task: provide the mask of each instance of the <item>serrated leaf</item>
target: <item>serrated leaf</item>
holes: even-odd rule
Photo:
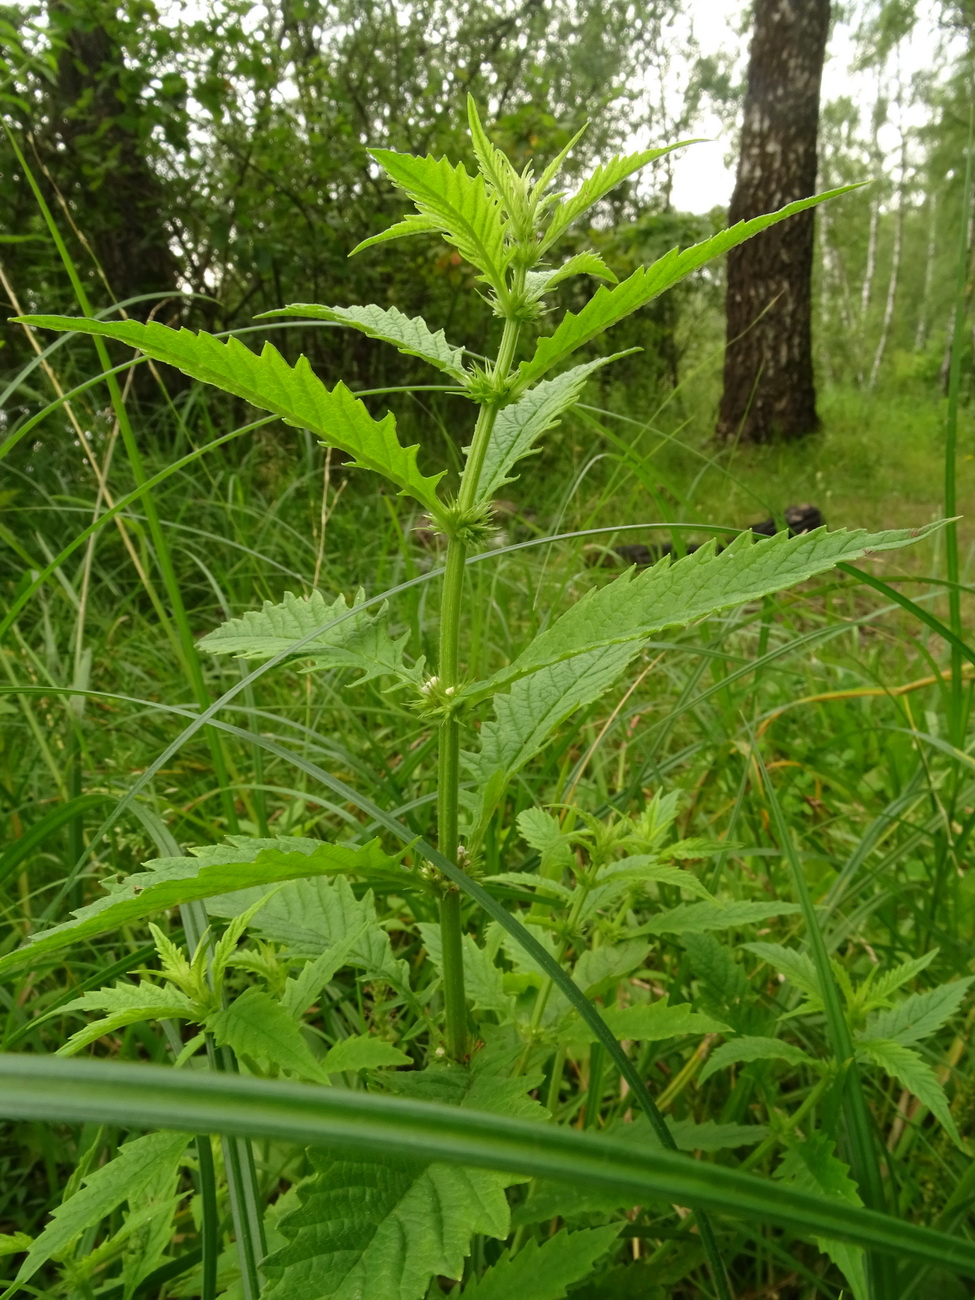
[[[841,563],[862,557],[865,553],[902,547],[942,527],[940,523],[913,530],[895,530],[872,534],[862,530],[829,532],[823,528],[791,538],[786,532],[763,540],[750,533],[741,534],[720,554],[712,542],[674,563],[667,557],[643,572],[630,569],[603,587],[591,589],[526,647],[508,666],[459,693],[471,702],[483,699],[548,666],[596,653],[597,648],[637,643],[664,629],[683,626],[716,612],[758,599],[808,579]]]
[[[775,1173],[775,1177],[803,1190],[822,1194],[858,1207],[863,1205],[856,1186],[849,1174],[849,1168],[836,1157],[834,1143],[823,1134],[813,1134],[806,1141],[792,1145]],[[871,1292],[867,1284],[863,1250],[847,1243],[817,1236],[817,1243],[839,1268],[850,1284],[855,1300],[869,1300]]]
[[[946,1095],[933,1070],[916,1051],[897,1042],[882,1040],[858,1042],[858,1055],[864,1055],[901,1084],[929,1109],[942,1125],[954,1143],[964,1150],[960,1135],[950,1111]]]
[[[377,611],[352,612],[366,600],[361,588],[350,606],[342,594],[329,604],[318,590],[303,598],[285,591],[283,602],[275,604],[267,600],[260,611],[249,611],[224,623],[199,641],[200,648],[212,654],[231,654],[244,659],[265,659],[286,652],[315,661],[315,667],[346,667],[361,671],[357,684],[385,674],[414,683],[421,674],[403,665],[403,654],[408,632],[394,640],[386,629],[387,607],[384,602]]]
[[[689,1119],[675,1120],[669,1115],[666,1120],[678,1150],[689,1152],[712,1152],[756,1145],[768,1136],[769,1130],[764,1124],[719,1123],[710,1119],[699,1123]],[[656,1138],[648,1124],[645,1131],[651,1140]]]
[[[883,1002],[896,990],[912,980],[928,966],[938,954],[940,950],[936,948],[921,957],[909,960],[895,967],[878,974],[869,987],[868,1001],[875,1004]]]
[[[554,212],[542,241],[541,248],[542,253],[556,242],[570,225],[625,179],[661,157],[678,149],[699,141],[687,140],[672,145],[645,150],[635,154],[615,157],[605,164],[599,165],[583,183],[577,193],[559,205]]]
[[[88,991],[59,1009],[59,1014],[76,1010],[108,1012],[105,1016],[88,1024],[71,1036],[57,1051],[57,1055],[70,1056],[101,1037],[133,1023],[171,1019],[198,1019],[199,1010],[185,994],[172,987],[161,988],[145,980],[136,984],[119,982],[114,987]]]
[[[578,958],[573,968],[572,977],[575,982],[590,999],[604,995],[621,980],[645,963],[649,950],[646,941],[639,937],[627,938],[611,943],[604,943],[586,950]],[[633,935],[639,932],[626,932]]]
[[[314,960],[343,943],[349,935],[359,931],[362,937],[349,946],[344,958],[347,964],[362,969],[367,978],[384,980],[400,991],[408,992],[410,987],[407,962],[394,956],[388,934],[379,924],[371,889],[358,899],[348,881],[340,876],[333,879],[323,875],[312,879],[302,878],[292,879],[272,895],[251,923],[251,930],[296,957]],[[207,910],[211,915],[230,917],[250,906],[260,894],[260,890],[244,890],[237,893],[208,899]]]
[[[551,380],[541,382],[516,401],[502,408],[497,415],[477,486],[477,502],[490,501],[504,485],[516,479],[510,472],[520,460],[537,452],[536,443],[545,432],[558,425],[563,415],[576,403],[589,376],[596,370],[634,351],[632,349],[577,366]]]
[[[712,1051],[697,1079],[701,1085],[715,1073],[731,1065],[759,1060],[780,1060],[796,1066],[808,1066],[817,1070],[821,1069],[821,1064],[798,1047],[774,1038],[743,1035],[721,1045]]]
[[[504,152],[490,141],[481,123],[473,97],[469,93],[467,98],[468,120],[472,143],[482,176],[495,190],[512,216],[521,215],[527,207],[525,184]]]
[[[613,1248],[622,1225],[614,1224],[608,1226],[571,1232],[562,1229],[543,1244],[531,1239],[514,1255],[508,1249],[481,1277],[470,1282],[461,1293],[462,1300],[560,1300],[567,1295],[567,1287],[586,1278],[598,1260]]]
[[[328,1073],[355,1072],[364,1069],[376,1069],[410,1064],[410,1057],[392,1044],[370,1035],[351,1035],[332,1046],[321,1062],[323,1070]]]
[[[711,932],[695,933],[686,933],[681,941],[689,959],[692,972],[705,988],[718,1002],[730,1007],[746,995],[750,987],[746,974],[735,958],[733,950],[729,945],[722,943]]]
[[[362,241],[351,250],[350,257],[372,246],[424,233],[438,233],[441,228],[438,221],[420,214],[412,213],[385,230]]]
[[[319,1150],[308,1153],[316,1174],[298,1189],[301,1208],[281,1220],[280,1231],[289,1242],[261,1265],[269,1281],[264,1297],[273,1300],[421,1300],[433,1275],[460,1278],[473,1235],[507,1236],[510,1219],[504,1188],[517,1180],[503,1174],[395,1158],[354,1161],[335,1160]],[[392,1074],[383,1078],[384,1087],[401,1095],[450,1102],[467,1108],[533,1117],[544,1111],[524,1095],[539,1079],[505,1077],[505,1062],[489,1059],[479,1063]]]
[[[742,222],[682,251],[675,248],[649,267],[640,268],[624,281],[612,288],[600,287],[594,296],[578,314],[567,312],[553,334],[539,340],[532,358],[519,367],[519,386],[527,387],[537,381],[550,369],[564,360],[581,346],[645,305],[693,271],[772,225],[855,187],[847,186],[789,204],[776,212]]]
[[[401,495],[410,495],[434,513],[440,507],[435,489],[443,473],[428,477],[421,475],[416,464],[417,445],[405,448],[398,441],[394,416],[390,412],[377,422],[341,381],[330,391],[316,376],[307,357],[301,356],[293,368],[269,342],[257,355],[233,337],[224,342],[204,332],[196,334],[184,328],[176,330],[155,322],[107,322],[59,316],[34,316],[20,318],[25,323],[56,330],[95,334],[118,340],[159,361],[173,365],[192,378],[205,382],[274,414],[294,427],[310,430],[326,443],[352,456],[352,464],[380,473],[399,487]]]
[[[115,1158],[84,1178],[80,1189],[54,1211],[46,1227],[32,1242],[15,1280],[16,1285],[23,1285],[49,1260],[68,1247],[79,1234],[96,1225],[126,1201],[136,1203],[161,1174],[174,1171],[190,1138],[186,1133],[161,1131],[131,1140],[120,1148]]]
[[[325,1084],[330,1082],[324,1063],[316,1059],[298,1024],[286,1010],[265,991],[254,987],[249,987],[227,1007],[214,1012],[207,1018],[206,1028],[213,1034],[218,1046],[230,1046],[238,1056],[255,1062],[266,1069],[278,1068],[303,1079]]]
[[[340,872],[390,872],[396,861],[383,851],[377,838],[362,846],[328,844],[321,841],[295,838],[257,839],[230,836],[227,844],[191,850],[192,856],[156,859],[145,864],[147,870],[130,875],[121,884],[105,884],[109,894],[76,911],[72,919],[31,938],[26,946],[0,958],[0,975],[86,937],[106,932],[173,906],[250,888],[265,891],[275,883]],[[254,902],[252,893],[240,909]]]
[[[956,1013],[973,981],[972,977],[965,977],[925,992],[912,994],[892,1008],[878,1012],[869,1017],[862,1032],[863,1038],[892,1040],[906,1046],[916,1043],[936,1032],[942,1025]]]
[[[353,954],[363,941],[370,927],[370,921],[363,921],[358,927],[353,929],[319,956],[305,962],[298,976],[287,978],[281,1004],[292,1018],[299,1019],[323,989],[346,963],[351,961]]]
[[[422,1300],[432,1276],[461,1277],[473,1234],[505,1237],[510,1221],[504,1189],[510,1180],[504,1175],[434,1164],[427,1165],[396,1159],[357,1162],[332,1158],[326,1152],[312,1151],[308,1155],[316,1173],[298,1189],[301,1208],[283,1218],[279,1227],[289,1244],[266,1259],[261,1268],[267,1278],[266,1300],[362,1300],[376,1296],[386,1300]]]
[[[302,317],[331,321],[351,327],[368,337],[389,343],[403,354],[417,357],[462,383],[468,379],[463,364],[463,348],[448,344],[443,330],[432,332],[421,316],[409,317],[394,307],[386,309],[374,304],[331,307],[315,304],[298,303],[257,315],[258,320],[281,317]]]
[[[617,681],[639,650],[639,645],[632,643],[603,647],[548,666],[516,681],[507,693],[497,695],[493,702],[495,719],[485,722],[480,731],[480,750],[461,755],[480,794],[475,813],[474,826],[478,830],[492,813],[507,781],[544,747],[550,735],[573,713],[596,700]]]
[[[753,953],[766,962],[815,1002],[822,1003],[822,996],[818,973],[814,961],[809,954],[774,943],[758,941],[742,944],[742,948]]]
[[[666,997],[655,1002],[620,1008],[609,1008],[602,1013],[604,1019],[619,1040],[658,1041],[689,1035],[701,1036],[706,1034],[728,1032],[728,1026],[722,1022],[694,1010],[690,1004],[669,1005]],[[575,1043],[593,1042],[596,1038],[588,1026],[576,1022],[563,1035],[563,1040]]]
[[[538,301],[541,297],[566,279],[578,274],[592,275],[614,284],[618,282],[617,277],[597,253],[590,251],[585,251],[571,257],[559,267],[540,271],[529,271],[526,275],[526,294],[529,301]]]
[[[27,1251],[34,1239],[30,1233],[18,1231],[17,1232],[0,1234],[0,1258],[13,1254],[17,1254]]]
[[[431,222],[468,262],[482,272],[481,278],[491,285],[501,297],[505,293],[504,275],[511,251],[505,247],[506,224],[498,197],[487,189],[482,176],[471,177],[462,164],[452,165],[448,160],[402,154],[386,149],[371,149],[371,154],[395,184],[414,202],[425,221]],[[355,251],[365,247],[369,241],[364,241]]]
[[[546,878],[529,872],[504,872],[482,877],[487,882],[507,884],[542,895],[548,895],[550,899],[558,899],[571,904],[574,894],[574,888],[565,884],[559,880]]]
[[[723,904],[703,902],[679,905],[660,913],[638,928],[641,934],[683,934],[735,928],[760,922],[778,916],[795,914],[801,910],[798,904],[783,902],[764,903],[743,901],[731,901]]]
[[[621,884],[625,887],[661,883],[674,886],[707,901],[716,902],[713,893],[689,871],[669,863],[662,863],[656,855],[639,854],[630,856],[600,870],[597,875],[597,887],[609,884]]]
[[[540,1123],[550,1118],[549,1112],[531,1095],[545,1079],[543,1074],[512,1074],[519,1066],[523,1048],[520,1044],[512,1048],[501,1047],[494,1043],[477,1051],[469,1064],[434,1064],[421,1071],[406,1071],[384,1076],[381,1081],[383,1090],[404,1097],[426,1102],[436,1102]]]

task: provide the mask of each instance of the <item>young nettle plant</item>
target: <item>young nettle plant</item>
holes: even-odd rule
[[[521,814],[517,830],[540,857],[539,875],[479,881],[485,836],[504,814],[509,783],[553,740],[563,722],[616,687],[653,636],[785,588],[866,553],[903,546],[930,531],[826,532],[758,540],[746,532],[719,553],[713,543],[674,563],[669,559],[589,591],[490,676],[477,680],[463,644],[466,567],[491,544],[493,500],[577,401],[589,376],[624,353],[568,364],[585,345],[727,249],[841,191],[800,200],[640,268],[621,283],[594,251],[558,262],[558,240],[615,186],[670,150],[650,149],[600,165],[572,195],[558,190],[559,173],[578,137],[537,175],[530,164],[522,173],[489,141],[471,101],[468,116],[477,168],[375,148],[371,155],[416,210],[354,251],[409,236],[445,238],[475,270],[479,292],[502,324],[494,359],[481,365],[424,320],[391,307],[294,304],[272,314],[335,321],[432,365],[457,393],[459,438],[469,439],[457,490],[447,490],[445,469],[428,472],[421,447],[401,445],[392,413],[376,418],[341,382],[328,387],[302,356],[293,367],[268,343],[258,355],[236,340],[148,324],[43,316],[21,318],[34,325],[115,338],[313,434],[388,481],[446,537],[436,663],[428,664],[388,630],[389,610],[375,599],[293,595],[232,620],[202,640],[203,650],[274,663],[297,657],[405,692],[438,737],[436,843],[417,839],[363,794],[354,797],[378,824],[407,840],[426,867],[407,874],[397,853],[380,844],[234,838],[186,857],[161,859],[0,963],[7,968],[168,907],[209,900],[210,915],[238,917],[206,967],[200,946],[183,956],[160,935],[164,982],[83,995],[78,1008],[103,1010],[114,1027],[155,1016],[190,1021],[257,1071],[281,1067],[304,1079],[327,1084],[339,1072],[402,1062],[402,1052],[385,1041],[371,1049],[364,1038],[316,1057],[301,1032],[301,1016],[341,964],[353,964],[390,987],[405,1006],[415,999],[404,964],[394,960],[369,899],[365,913],[343,877],[361,878],[378,890],[430,890],[439,902],[439,924],[423,927],[423,942],[442,980],[443,1022],[430,1024],[428,1052],[466,1063],[479,1028],[500,1023],[515,1030],[515,1051],[491,1055],[457,1103],[528,1115],[526,1064],[547,1067],[549,1107],[556,1105],[565,1056],[593,1044],[590,1085],[598,1101],[600,1071],[608,1053],[645,1111],[658,1143],[680,1146],[619,1043],[744,1030],[747,1041],[714,1065],[777,1054],[731,1007],[697,1011],[653,995],[601,1017],[592,1004],[644,966],[649,940],[662,934],[700,936],[696,951],[707,955],[712,933],[801,909],[797,902],[722,904],[684,863],[707,858],[716,846],[699,840],[664,846],[677,807],[672,795],[609,823],[578,810],[533,808]],[[431,1246],[397,1290],[362,1266],[373,1295],[420,1296],[434,1274],[457,1274],[472,1233],[505,1236],[504,1179],[485,1174],[478,1205],[447,1245]],[[252,968],[266,980],[228,1005],[222,982],[246,925],[270,947]],[[604,281],[579,313],[567,312],[550,333],[538,333],[557,285],[579,274]],[[467,1197],[461,1183],[396,1167],[418,1204]],[[269,1295],[310,1296],[287,1272],[288,1253],[268,1261]],[[528,891],[532,933],[501,905],[485,885]],[[464,931],[464,892],[494,918],[484,947]],[[292,1238],[339,1175],[323,1156]],[[718,1295],[728,1295],[713,1232],[702,1214],[697,1219]],[[881,1208],[869,1187],[870,1137],[849,1156],[866,1203]],[[875,1030],[859,1035],[860,1053],[900,1078]],[[840,997],[820,968],[800,986],[829,1007]],[[612,1242],[604,1235],[575,1242],[586,1269]],[[276,951],[306,963],[295,978],[274,977]],[[75,1051],[106,1028],[102,1020],[67,1044]],[[877,1295],[888,1294],[880,1265],[867,1271]],[[451,1100],[439,1084],[409,1095]],[[312,914],[321,924],[303,948],[296,935],[309,933]],[[854,1260],[855,1286],[867,1287],[862,1264]],[[853,1106],[853,1132],[863,1132],[863,1114]],[[512,979],[495,963],[503,947]],[[495,1266],[515,1269],[524,1251]],[[245,1295],[257,1284],[244,1266]],[[316,893],[316,877],[334,882]],[[656,910],[641,922],[637,906]]]

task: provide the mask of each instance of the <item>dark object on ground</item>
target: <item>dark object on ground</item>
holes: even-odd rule
[[[787,507],[784,518],[791,535],[795,536],[823,526],[824,520],[820,510],[812,504],[806,503]],[[765,536],[773,536],[778,531],[776,519],[770,518],[752,526],[750,531]]]
[[[603,565],[612,564],[612,556],[617,557],[627,565],[648,567],[667,555],[680,555],[670,542],[650,547],[642,543],[624,543],[607,552],[602,548],[589,562]],[[824,525],[824,519],[821,512],[815,505],[804,503],[787,507],[783,515],[790,534],[794,536],[809,532]],[[750,526],[750,531],[761,536],[774,536],[778,530],[775,518],[771,518]],[[683,550],[683,554],[691,554],[700,548],[701,543],[689,543]],[[718,550],[723,550],[726,543],[719,543]]]

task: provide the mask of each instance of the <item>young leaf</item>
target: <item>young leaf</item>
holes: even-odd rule
[[[323,1070],[330,1074],[397,1066],[410,1064],[410,1057],[392,1044],[370,1035],[351,1035],[331,1047],[321,1062]]]
[[[821,1068],[820,1063],[796,1046],[773,1038],[743,1035],[721,1045],[712,1052],[698,1076],[698,1082],[702,1084],[715,1073],[733,1064],[750,1062],[758,1060],[781,1060],[795,1066],[809,1066],[817,1070]]]
[[[543,876],[558,879],[564,870],[572,865],[573,857],[571,839],[563,830],[557,818],[543,809],[534,807],[522,811],[517,818],[518,829],[525,842],[540,854],[540,871]]]
[[[463,364],[463,348],[447,343],[443,330],[433,333],[421,316],[410,318],[395,307],[385,309],[373,304],[360,306],[330,307],[314,304],[297,303],[258,315],[257,320],[281,317],[305,317],[337,322],[355,329],[368,337],[390,343],[401,353],[417,357],[463,384],[468,379]]]
[[[31,938],[26,946],[0,958],[0,974],[36,961],[40,955],[56,951],[81,939],[100,934],[180,904],[253,887],[265,890],[277,882],[339,872],[391,871],[396,861],[382,851],[378,839],[361,846],[327,844],[321,841],[295,838],[261,839],[230,837],[227,844],[194,849],[193,856],[157,859],[146,863],[146,871],[128,876],[123,883],[107,886],[109,894],[76,911],[72,919]]]
[[[819,1193],[859,1207],[862,1203],[857,1187],[849,1175],[849,1168],[836,1157],[834,1143],[823,1134],[814,1134],[805,1141],[792,1146],[774,1174],[777,1178],[807,1192]],[[829,1256],[845,1276],[851,1287],[854,1300],[869,1300],[872,1293],[867,1284],[863,1250],[848,1243],[817,1237],[817,1243],[822,1251]]]
[[[793,914],[801,910],[797,904],[786,902],[763,902],[732,901],[725,903],[707,903],[681,904],[660,913],[638,928],[637,933],[650,935],[700,933],[710,930],[732,929],[766,920],[778,916]]]
[[[579,274],[588,274],[605,280],[612,284],[618,283],[617,277],[598,254],[591,251],[585,251],[571,257],[559,267],[540,271],[529,271],[526,275],[526,294],[529,301],[537,301],[546,293],[571,276]]]
[[[612,1224],[608,1226],[571,1232],[562,1229],[540,1246],[535,1240],[529,1240],[514,1256],[509,1249],[478,1279],[473,1280],[461,1292],[460,1300],[538,1300],[562,1300],[567,1294],[567,1287],[586,1278],[597,1261],[613,1247],[622,1225]]]
[[[293,368],[272,345],[266,343],[258,355],[233,337],[224,342],[204,332],[172,329],[155,322],[105,322],[84,318],[33,316],[20,319],[25,323],[49,329],[87,333],[116,339],[161,362],[173,365],[192,378],[205,382],[279,416],[285,423],[312,431],[326,444],[353,456],[351,464],[380,473],[399,487],[401,495],[410,495],[435,514],[440,507],[435,488],[444,473],[424,478],[416,466],[417,445],[405,448],[398,442],[393,414],[387,413],[380,422],[373,419],[364,406],[340,381],[331,391],[316,377],[307,358],[301,355]]]
[[[960,1135],[950,1111],[946,1095],[933,1070],[917,1052],[897,1042],[882,1040],[858,1042],[859,1055],[864,1055],[897,1081],[929,1109],[943,1126],[954,1143],[964,1150]]]
[[[482,275],[500,297],[505,295],[505,270],[511,255],[505,244],[506,225],[499,197],[488,191],[482,176],[471,177],[461,163],[453,167],[448,160],[402,154],[386,149],[371,149],[371,153],[393,182],[415,203],[427,229],[437,229]],[[382,235],[363,241],[354,249],[353,254],[382,239]]]
[[[518,461],[537,452],[536,443],[545,432],[558,425],[562,417],[577,401],[588,377],[596,370],[621,357],[632,354],[633,349],[575,367],[551,380],[544,381],[498,412],[477,487],[477,501],[481,503],[491,500],[503,486],[517,478],[511,472]]]
[[[160,988],[146,980],[135,984],[120,982],[113,987],[89,991],[59,1008],[59,1014],[76,1010],[97,1010],[109,1013],[105,1017],[90,1023],[70,1037],[57,1051],[57,1055],[70,1056],[101,1037],[133,1023],[171,1019],[197,1020],[200,1009],[183,993],[172,987]]]
[[[303,1079],[325,1084],[330,1082],[323,1062],[316,1059],[299,1026],[286,1010],[265,991],[251,985],[228,1006],[214,1012],[207,1018],[206,1027],[214,1036],[218,1045],[232,1047],[236,1055],[253,1061],[265,1068],[279,1068]]]
[[[753,533],[743,533],[718,555],[713,542],[675,563],[667,557],[639,574],[633,568],[601,588],[593,588],[530,643],[514,661],[487,680],[465,688],[460,694],[472,702],[483,699],[546,666],[594,653],[598,647],[638,642],[666,628],[683,626],[727,608],[760,599],[866,553],[902,547],[942,527],[940,523],[913,530],[894,530],[873,534],[864,530],[828,532],[824,527],[792,538],[785,532],[768,539],[757,539]]]
[[[893,1008],[876,1013],[869,1018],[862,1032],[862,1037],[869,1040],[876,1039],[893,1040],[905,1047],[918,1042],[937,1031],[958,1009],[973,981],[973,977],[965,977],[924,992],[910,995]]]
[[[540,247],[541,255],[553,245],[573,222],[583,215],[626,178],[665,155],[699,141],[695,140],[686,140],[667,146],[650,149],[632,155],[615,157],[605,164],[599,165],[583,183],[577,193],[557,206],[547,228]]]
[[[15,1280],[15,1285],[22,1286],[49,1260],[67,1248],[73,1240],[88,1228],[94,1227],[126,1201],[136,1204],[161,1173],[174,1172],[191,1137],[184,1133],[163,1131],[153,1133],[131,1140],[120,1148],[115,1158],[84,1178],[81,1188],[54,1211],[48,1224],[31,1244]]]
[[[601,287],[577,315],[568,311],[552,335],[540,339],[532,358],[519,367],[519,389],[527,388],[584,344],[648,303],[690,273],[777,222],[856,187],[847,186],[816,196],[791,203],[778,211],[742,222],[681,252],[677,247],[649,267],[639,269],[624,281],[612,288]],[[551,244],[551,226],[544,246]],[[613,184],[624,177],[618,176]]]
[[[729,1027],[720,1021],[695,1011],[689,1004],[670,1005],[664,997],[656,1002],[606,1010],[602,1015],[618,1039],[638,1041],[661,1041],[676,1037],[727,1032]],[[596,1041],[588,1026],[576,1022],[563,1036],[564,1040],[579,1043]]]
[[[232,654],[243,659],[265,659],[288,651],[303,642],[293,653],[298,657],[314,659],[314,668],[346,667],[363,672],[356,684],[384,675],[394,676],[403,681],[416,682],[423,676],[420,665],[409,670],[403,663],[403,652],[408,633],[392,639],[385,626],[388,611],[385,603],[374,613],[369,611],[353,612],[366,598],[360,588],[350,607],[342,594],[329,604],[317,589],[307,597],[298,597],[287,591],[281,604],[264,601],[263,608],[229,620],[201,639],[199,647],[212,654]]]
[[[469,127],[473,146],[481,174],[501,199],[510,215],[520,222],[528,213],[526,186],[505,153],[491,142],[482,126],[473,97],[468,93],[467,102]]]

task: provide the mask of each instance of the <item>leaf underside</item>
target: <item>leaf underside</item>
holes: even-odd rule
[[[419,358],[462,383],[466,382],[467,375],[463,365],[463,348],[447,343],[443,329],[433,333],[421,316],[409,317],[394,307],[385,309],[373,304],[360,306],[330,307],[315,304],[297,303],[262,314],[255,318],[300,317],[331,321],[354,328],[368,337],[389,343],[402,353]]]

